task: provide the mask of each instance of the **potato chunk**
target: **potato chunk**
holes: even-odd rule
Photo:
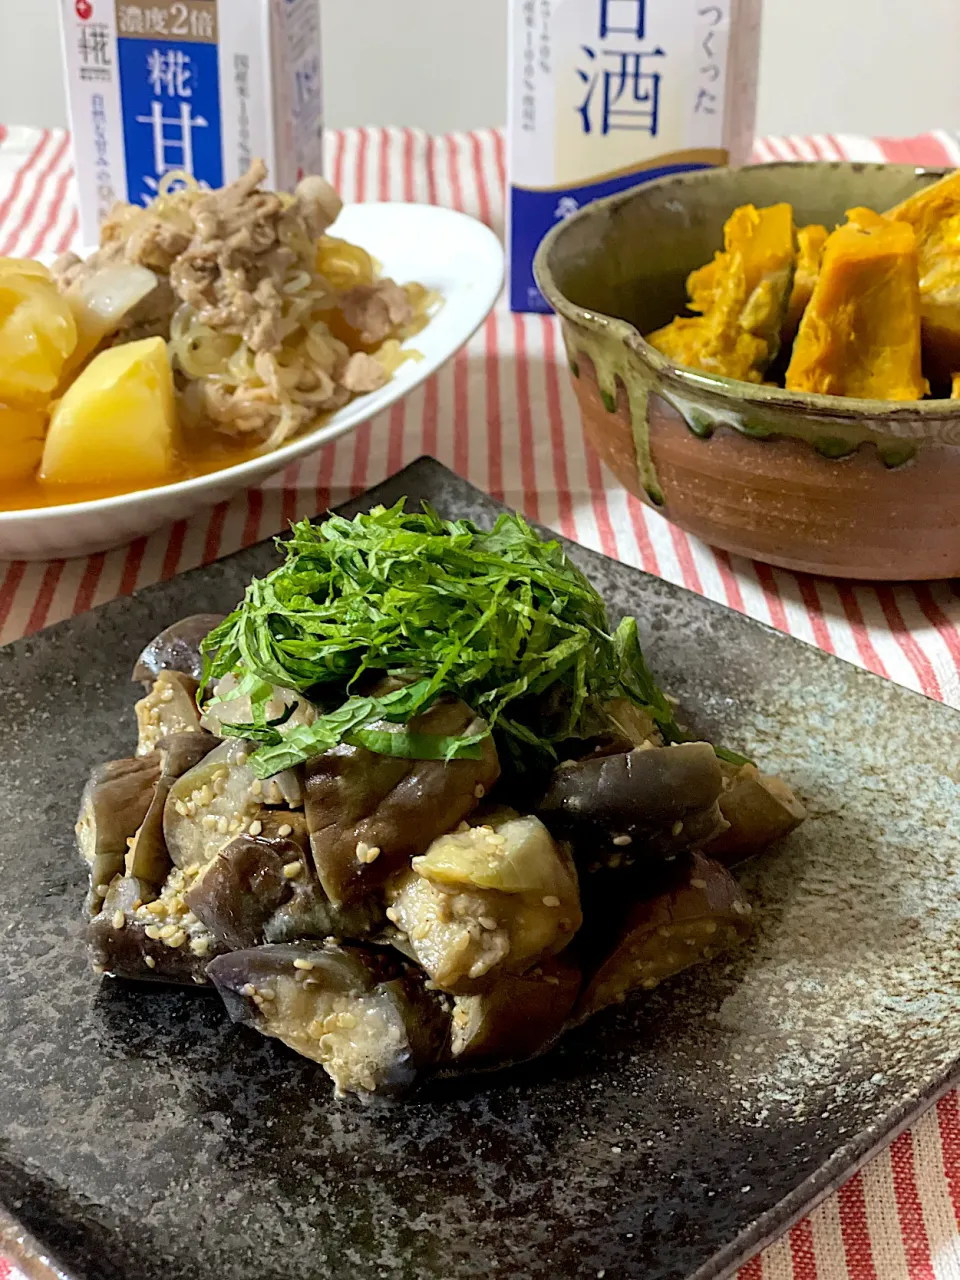
[[[35,474],[39,466],[44,446],[44,438],[46,427],[46,412],[40,408],[0,404],[0,483],[26,480]]]
[[[66,361],[77,345],[77,328],[69,306],[59,293],[53,281],[39,264],[0,258],[0,400],[44,407],[59,382]]]
[[[171,479],[175,465],[176,413],[172,375],[164,341],[157,337],[115,347],[101,352],[69,388],[52,415],[42,461],[41,478],[49,483],[97,485],[146,485]]]

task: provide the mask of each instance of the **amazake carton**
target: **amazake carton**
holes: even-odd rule
[[[213,189],[238,178],[258,155],[266,161],[272,186],[290,190],[303,174],[321,172],[322,112],[319,0],[75,0],[61,0],[62,29],[81,216],[81,238],[85,244],[97,244],[99,225],[117,199],[143,204],[156,195],[164,174],[183,170]]]

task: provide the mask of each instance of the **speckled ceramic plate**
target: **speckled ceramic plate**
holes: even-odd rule
[[[74,619],[0,651],[0,905],[0,1206],[0,1246],[17,1250],[35,1274],[102,1280],[243,1280],[523,1278],[720,1276],[789,1224],[956,1079],[960,1028],[960,720],[955,713],[678,588],[579,549],[571,551],[618,613],[636,612],[653,668],[682,701],[691,723],[789,776],[811,805],[811,820],[774,855],[742,872],[758,907],[759,935],[737,958],[690,972],[646,999],[589,1023],[537,1064],[510,1073],[434,1085],[408,1104],[335,1102],[323,1072],[279,1045],[229,1023],[216,999],[202,992],[140,988],[96,979],[86,964],[79,920],[84,875],[72,847],[72,825],[82,781],[92,763],[126,753],[134,730],[129,667],[145,639],[182,614],[232,607],[249,577],[275,563],[270,543]],[[351,506],[427,496],[442,512],[490,519],[498,507],[434,462],[423,460]]]

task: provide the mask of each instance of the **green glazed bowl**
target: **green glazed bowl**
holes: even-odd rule
[[[722,248],[724,223],[738,205],[792,203],[797,225],[842,223],[846,209],[860,205],[883,211],[942,176],[942,172],[908,166],[843,163],[785,163],[737,169],[710,169],[666,178],[587,206],[547,235],[534,263],[539,287],[560,317],[587,440],[626,488],[692,534],[728,551],[799,571],[862,579],[915,580],[960,576],[960,401],[885,402],[800,393],[721,378],[674,365],[641,337],[684,312],[686,276]]]

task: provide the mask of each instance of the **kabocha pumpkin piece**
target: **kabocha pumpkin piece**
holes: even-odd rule
[[[952,375],[960,366],[960,170],[916,194],[887,212],[887,218],[912,226],[916,236],[919,266],[923,347],[925,367],[936,382],[949,383]]]
[[[929,389],[921,371],[920,301],[916,239],[909,225],[878,219],[869,230],[853,221],[833,233],[826,244],[819,279],[800,326],[785,381],[788,390],[897,401],[921,399]]]
[[[796,335],[804,313],[812,297],[819,273],[825,246],[830,234],[826,226],[812,224],[797,230],[798,250],[796,270],[788,306],[786,319],[782,334],[782,346],[787,346]]]
[[[701,312],[700,317],[680,317],[647,337],[652,345],[678,363],[723,376],[758,383],[779,350],[780,337],[792,289],[796,260],[796,243],[791,205],[781,204],[758,210],[752,204],[736,209],[724,228],[725,250],[717,254],[714,261],[692,273],[687,282],[691,310]]]

